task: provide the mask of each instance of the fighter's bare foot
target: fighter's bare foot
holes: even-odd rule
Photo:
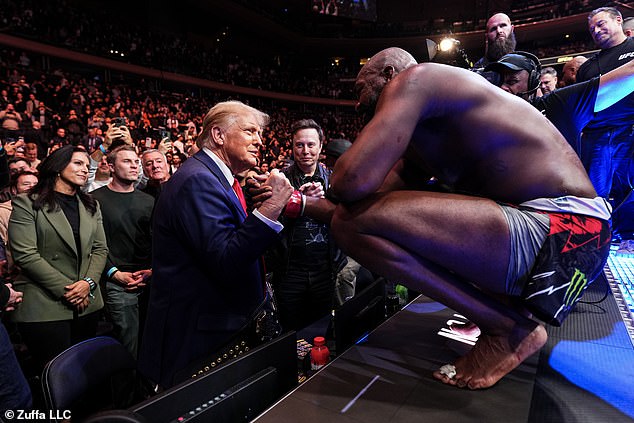
[[[547,342],[547,334],[543,326],[538,325],[531,329],[516,329],[510,336],[505,336],[481,334],[474,347],[464,356],[455,361],[455,375],[449,378],[452,368],[444,366],[433,374],[435,378],[447,384],[472,389],[479,389],[491,387],[499,380],[518,366],[527,358],[540,349]]]

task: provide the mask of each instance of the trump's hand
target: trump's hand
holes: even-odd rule
[[[266,180],[261,185],[265,187],[270,187],[271,197],[263,201],[260,207],[258,207],[258,211],[271,220],[277,220],[280,214],[286,205],[293,192],[293,188],[286,176],[277,169],[273,169]]]

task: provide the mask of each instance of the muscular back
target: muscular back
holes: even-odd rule
[[[571,195],[594,198],[595,192],[578,158],[562,136],[548,120],[526,102],[492,85],[480,76],[465,70],[437,64],[420,64],[402,72],[385,87],[378,103],[375,116],[358,137],[347,155],[342,157],[335,172],[334,186],[346,187],[343,194],[350,199],[360,198],[376,190],[392,167],[408,148],[419,156],[417,161],[423,164],[426,171],[454,189],[503,201],[517,203],[535,198]]]

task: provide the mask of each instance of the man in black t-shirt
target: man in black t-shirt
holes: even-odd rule
[[[145,314],[147,291],[146,286],[152,273],[151,266],[151,239],[150,224],[154,203],[154,198],[134,188],[140,169],[139,159],[133,146],[124,145],[114,149],[107,157],[112,176],[111,183],[92,192],[92,194],[100,203],[109,252],[102,280],[105,291],[105,305],[108,315],[114,326],[114,335],[136,358],[139,333]]]
[[[335,282],[338,271],[343,267],[345,258],[332,239],[329,225],[307,216],[301,215],[293,218],[285,217],[280,220],[284,227],[280,241],[266,253],[266,268],[273,273],[273,285],[278,305],[281,325],[284,330],[299,330],[330,314],[334,306]],[[328,187],[331,171],[318,161],[323,146],[324,136],[322,128],[312,119],[303,119],[292,124],[291,129],[294,163],[283,171],[293,187],[304,194],[322,192]]]
[[[632,185],[634,181],[634,162],[633,158],[634,134],[634,94],[630,94],[609,109],[597,113],[582,135],[580,155],[583,163],[598,194],[606,198],[613,198],[615,207],[614,222],[614,232],[623,237],[631,237],[634,228],[630,222],[634,220],[616,211],[624,212],[628,207],[624,207],[631,198]],[[629,38],[624,34],[622,24],[623,20],[619,11],[612,7],[602,7],[591,12],[588,19],[590,33],[595,43],[601,50],[581,66],[577,74],[577,82],[582,82],[606,73],[634,59],[634,39]]]

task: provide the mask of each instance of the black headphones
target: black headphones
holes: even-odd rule
[[[528,86],[528,91],[520,93],[517,93],[520,95],[531,94],[538,89],[540,84],[541,74],[541,64],[538,58],[534,55],[530,53],[522,51],[516,51],[512,53],[515,54],[520,55],[529,59],[533,64],[533,70],[529,71]]]

